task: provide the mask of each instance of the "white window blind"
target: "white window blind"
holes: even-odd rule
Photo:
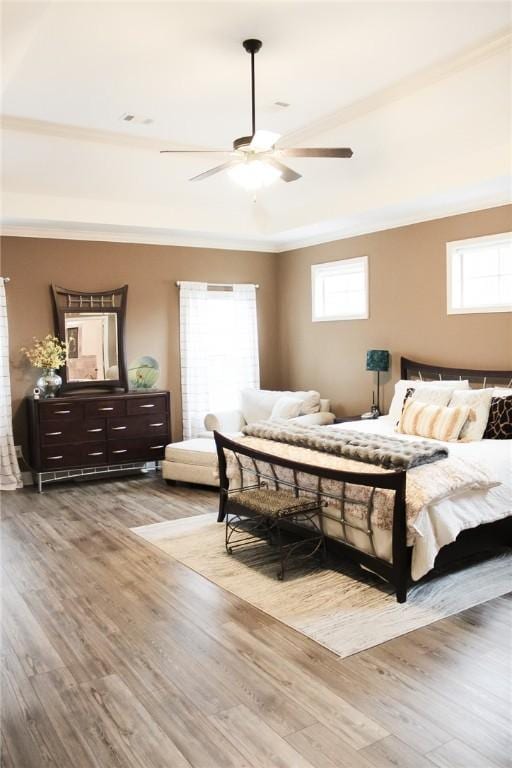
[[[447,243],[447,314],[501,312],[512,311],[512,233],[504,233],[499,235],[487,236]]]
[[[183,435],[185,439],[196,436],[204,431],[204,417],[209,412],[237,408],[240,390],[247,388],[259,388],[259,363],[257,321],[256,290],[255,285],[240,285],[226,286],[228,290],[202,283],[182,282],[180,286],[180,339],[183,427]]]
[[[368,319],[368,258],[365,256],[332,262],[312,265],[311,269],[312,291],[312,322],[357,319]]]

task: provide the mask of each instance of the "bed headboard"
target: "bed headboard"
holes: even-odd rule
[[[512,387],[512,370],[492,370],[446,367],[418,362],[402,357],[400,366],[401,374],[401,379],[418,379],[427,381],[440,380],[463,379],[468,379],[471,387],[475,388],[494,387],[492,386]]]

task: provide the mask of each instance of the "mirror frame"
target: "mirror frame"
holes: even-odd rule
[[[86,311],[97,312],[103,309],[109,313],[115,313],[117,317],[117,341],[119,378],[114,380],[86,381],[68,381],[67,363],[59,370],[62,380],[61,392],[82,389],[121,389],[125,391],[129,391],[125,347],[125,335],[124,331],[125,323],[128,285],[111,290],[99,291],[78,291],[68,289],[51,284],[56,334],[62,342],[66,340],[65,325],[65,315],[74,313],[78,314]]]

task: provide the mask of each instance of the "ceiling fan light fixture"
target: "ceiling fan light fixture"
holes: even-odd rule
[[[259,159],[250,159],[232,167],[227,171],[229,176],[236,184],[249,191],[256,191],[271,185],[281,177],[282,173],[279,169],[272,166]]]

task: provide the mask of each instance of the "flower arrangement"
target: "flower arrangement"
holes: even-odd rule
[[[65,364],[67,355],[67,344],[56,337],[49,334],[41,340],[34,337],[34,343],[32,347],[28,349],[25,347],[21,348],[21,352],[26,356],[33,367],[45,369],[59,369]]]

